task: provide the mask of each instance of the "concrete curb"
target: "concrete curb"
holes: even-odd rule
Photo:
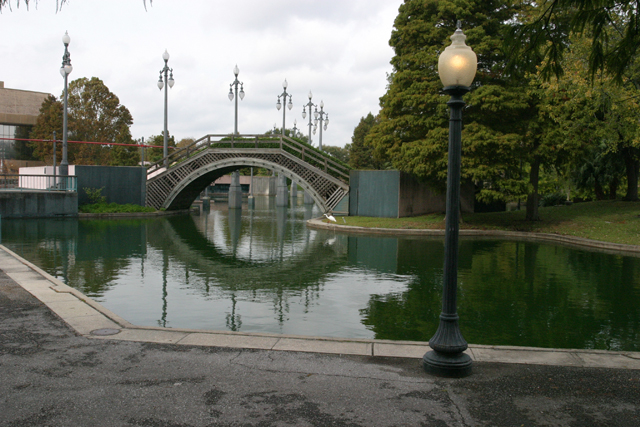
[[[630,245],[605,242],[570,236],[543,233],[525,232],[519,232],[496,230],[459,230],[459,236],[483,238],[498,238],[503,239],[554,243],[574,247],[586,247],[598,249],[610,253],[616,253],[625,252],[632,256],[640,256],[640,245]],[[444,236],[446,230],[420,229],[399,229],[373,228],[326,223],[321,218],[311,219],[307,221],[307,227],[314,229],[322,229],[329,230],[351,234],[361,234],[395,236],[399,237],[404,236]]]
[[[422,342],[316,337],[223,331],[213,331],[136,326],[87,297],[6,248],[0,244],[0,267],[7,275],[44,304],[79,334],[88,338],[198,346],[223,347],[285,351],[356,355],[374,357],[387,357],[420,359],[429,350],[428,343]],[[551,349],[501,346],[469,345],[467,352],[475,362],[489,362],[559,366],[611,368],[640,370],[640,352],[615,352],[596,350]]]

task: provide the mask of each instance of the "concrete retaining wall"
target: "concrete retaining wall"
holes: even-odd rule
[[[0,191],[0,214],[3,219],[8,218],[41,217],[39,218],[54,217],[72,217],[78,215],[78,195],[74,192],[50,192],[34,190],[35,191]]]
[[[444,213],[446,209],[446,192],[438,191],[418,181],[410,175],[396,170],[388,171],[350,171],[349,214],[353,216],[387,217],[394,218],[422,215],[430,213]],[[464,183],[461,189],[461,207],[463,212],[474,212],[474,189],[472,183]]]
[[[78,182],[78,202],[80,205],[90,203],[89,199],[84,188],[98,189],[103,187],[101,194],[106,197],[106,201],[109,203],[145,205],[146,193],[146,169],[139,167],[111,166],[97,166],[75,165],[75,172]]]
[[[370,171],[352,170],[350,173],[350,183],[349,214],[355,216],[386,217],[398,218],[399,206],[400,171]]]
[[[81,205],[91,203],[84,188],[98,189],[102,188],[101,195],[106,197],[107,203],[132,204],[144,206],[146,197],[146,169],[141,167],[113,166],[69,165],[69,175],[77,176],[78,203]],[[20,168],[20,174],[45,175],[52,175],[54,171],[52,165],[43,167],[27,167]],[[59,165],[56,169],[56,174],[60,174]]]

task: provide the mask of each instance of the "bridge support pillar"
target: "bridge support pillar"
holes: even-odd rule
[[[307,205],[313,205],[315,202],[311,196],[306,192],[304,192],[304,204]]]
[[[234,171],[231,175],[231,182],[229,190],[228,205],[229,209],[241,209],[242,205],[242,192],[239,180],[239,171]]]
[[[210,209],[210,197],[206,196],[205,196],[201,198],[202,203],[202,207],[204,211],[209,211]]]
[[[297,188],[297,184],[293,179],[291,183],[290,196],[292,198],[297,198],[297,192],[298,194]]]
[[[276,206],[288,206],[289,199],[288,194],[288,189],[286,183],[286,178],[283,174],[278,176],[277,185],[276,202]]]

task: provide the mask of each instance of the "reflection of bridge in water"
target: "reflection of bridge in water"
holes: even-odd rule
[[[148,224],[147,240],[150,246],[172,257],[192,273],[198,274],[208,282],[213,279],[221,289],[246,290],[267,289],[269,285],[281,286],[292,289],[299,289],[322,282],[322,277],[318,277],[318,271],[322,271],[325,275],[336,272],[345,264],[346,238],[326,240],[318,237],[316,232],[309,230],[309,239],[303,244],[296,244],[298,250],[292,250],[291,245],[287,242],[288,249],[280,238],[278,243],[279,249],[262,248],[262,253],[274,254],[269,258],[252,259],[234,254],[233,248],[224,248],[218,243],[214,243],[206,238],[191,217],[185,216]],[[252,237],[254,245],[259,245],[261,240],[255,237],[261,232],[257,227],[245,236],[238,237],[238,241]]]
[[[241,218],[239,209],[230,210],[228,219],[213,212],[211,216],[200,217],[180,216],[147,224],[147,242],[151,249],[147,257],[161,257],[163,288],[163,311],[160,325],[166,322],[167,286],[169,272],[174,275],[184,268],[185,285],[201,294],[205,298],[222,295],[231,302],[231,311],[227,316],[227,328],[238,331],[242,318],[236,311],[237,301],[269,301],[279,322],[283,323],[288,311],[288,297],[298,295],[307,309],[317,299],[327,276],[338,272],[346,264],[347,238],[320,237],[327,233],[306,230],[303,220],[292,220],[293,215],[290,209],[284,207],[276,209],[276,220],[278,224],[275,230],[271,221],[252,221],[252,210],[245,210],[245,219]],[[302,238],[295,241],[287,237],[294,233],[300,236],[301,230],[290,230],[296,224],[305,228]]]
[[[221,176],[243,167],[258,167],[272,170],[297,182],[314,201],[323,212],[335,210],[346,203],[349,190],[349,167],[338,162],[327,154],[317,150],[311,146],[297,141],[285,136],[247,135],[208,135],[180,149],[149,167],[148,171],[146,204],[157,209],[164,208],[168,210],[188,209],[197,196],[212,182]]]

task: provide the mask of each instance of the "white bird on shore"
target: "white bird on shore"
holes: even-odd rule
[[[324,216],[328,219],[333,222],[337,222],[334,216],[330,214],[325,213]]]

